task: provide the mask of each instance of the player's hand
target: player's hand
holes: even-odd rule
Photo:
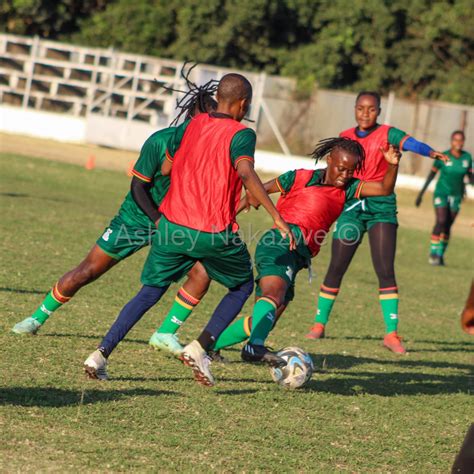
[[[261,204],[253,195],[249,190],[246,190],[246,197],[248,205],[248,207],[252,206],[253,207],[258,210]]]
[[[236,214],[238,214],[243,211],[245,213],[246,213],[250,210],[250,206],[246,195],[243,196],[245,197],[242,197],[239,203],[239,205],[237,209]]]
[[[463,312],[461,316],[461,326],[464,332],[468,333],[466,334],[474,335],[474,310],[471,308],[466,308]]]
[[[415,201],[415,206],[418,207],[421,205],[422,201],[422,195],[418,195]]]
[[[290,250],[295,250],[296,248],[296,240],[288,224],[280,217],[278,217],[278,218],[274,220],[275,225],[279,230],[283,238],[287,238],[288,236],[290,243]]]
[[[444,162],[445,163],[449,161],[449,157],[447,155],[437,151],[433,150],[430,153],[430,158],[434,159],[438,159]]]
[[[387,150],[380,146],[380,150],[384,156],[385,160],[390,164],[396,166],[398,166],[400,159],[402,155],[399,149],[390,144]]]

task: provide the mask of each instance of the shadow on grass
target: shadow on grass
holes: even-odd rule
[[[369,394],[389,397],[403,395],[429,395],[452,394],[470,394],[474,391],[473,379],[467,375],[442,375],[399,372],[382,373],[378,372],[360,372],[356,374],[349,372],[337,372],[338,377],[327,380],[318,380],[317,372],[308,384],[305,390],[315,392],[351,396]]]
[[[385,396],[408,395],[432,395],[461,393],[468,394],[474,392],[474,374],[472,365],[431,361],[419,361],[402,358],[394,360],[384,360],[335,354],[331,355],[311,354],[316,363],[316,372],[305,390],[351,396],[366,394]],[[400,369],[409,369],[418,368],[466,370],[470,373],[460,374],[439,374],[412,372],[401,372],[396,370],[397,366]],[[362,364],[373,364],[393,367],[387,367],[387,371],[360,371],[354,372],[346,370]],[[323,381],[320,376],[329,373],[335,377]],[[318,369],[322,364],[324,368],[318,375]]]
[[[376,359],[364,357],[357,357],[349,355],[333,354],[325,354],[309,353],[315,363],[316,367],[324,367],[324,369],[347,369],[364,364],[374,364],[386,366],[396,366],[409,369],[414,368],[425,367],[433,369],[442,369],[473,370],[474,366],[471,364],[464,364],[439,361],[427,361],[413,360],[409,358],[411,356],[399,356],[393,355],[394,359]]]
[[[23,193],[6,192],[2,192],[1,191],[0,196],[8,197],[23,198],[31,197],[30,196],[30,195]]]
[[[416,346],[418,344],[428,344],[444,346],[455,346],[446,350],[444,347],[437,349],[441,352],[445,352],[458,350],[462,351],[464,347],[466,351],[474,349],[474,343],[467,341],[451,341],[435,340],[413,339],[410,338],[407,344],[408,348],[406,349],[410,352],[432,351],[432,349],[427,350],[421,349],[417,349]],[[372,340],[377,341],[381,341],[382,337],[372,336],[326,336],[326,339],[333,340],[350,340],[363,341],[365,340],[370,341]],[[454,349],[458,347],[461,349]]]
[[[0,287],[0,292],[8,292],[22,294],[35,294],[46,295],[48,292],[48,290],[28,289],[15,288],[5,287]]]
[[[240,396],[248,394],[252,394],[257,392],[260,390],[256,389],[229,389],[225,390],[215,390],[216,395],[230,395],[234,396],[235,395]]]
[[[63,333],[41,333],[41,336],[45,337],[62,338],[75,339],[73,338],[94,340],[98,342],[102,339],[105,333],[101,335],[85,334]],[[148,345],[148,340],[144,340],[128,338],[124,338],[123,342],[129,342],[139,344]]]
[[[24,193],[6,192],[2,192],[1,191],[0,196],[6,197],[19,198],[31,198],[37,200],[39,199],[44,200],[56,202],[66,203],[70,203],[71,201],[63,199],[58,198],[54,198],[42,196],[37,196],[39,195],[32,196],[28,194]]]
[[[182,382],[193,381],[192,376],[174,377],[162,376],[164,377],[153,377],[121,376],[119,377],[113,377],[112,381],[137,382]],[[248,383],[269,384],[273,384],[274,382],[270,380],[260,380],[256,381],[255,379],[248,378],[231,378],[224,376],[217,376],[217,382],[242,383]]]
[[[84,396],[82,390],[66,389],[62,389],[50,387],[11,387],[0,389],[0,405],[7,405],[29,407],[62,407],[80,405],[82,396],[84,397],[82,403],[86,405],[100,402],[115,401],[130,397],[172,395],[175,396],[182,396],[182,393],[165,390],[156,390],[139,388],[129,389],[100,390],[96,389],[84,389]]]

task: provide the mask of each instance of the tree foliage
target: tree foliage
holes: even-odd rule
[[[385,92],[392,90],[409,97],[422,97],[474,104],[474,37],[472,0],[205,0],[116,0],[112,1],[100,0],[8,0],[0,5],[0,18],[6,31],[24,34],[32,34],[72,41],[93,46],[112,46],[126,51],[182,59],[186,59],[245,69],[262,70],[272,73],[298,77],[301,85],[310,89],[317,83],[321,87],[354,90],[362,88],[376,89]]]

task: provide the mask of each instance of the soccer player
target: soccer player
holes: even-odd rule
[[[264,362],[272,366],[286,365],[284,360],[264,347],[264,342],[276,319],[294,297],[294,284],[297,273],[301,270],[310,266],[311,259],[319,253],[320,247],[331,226],[340,215],[346,203],[353,204],[362,198],[372,196],[386,196],[392,193],[395,185],[400,155],[399,150],[392,146],[381,152],[388,164],[382,181],[368,182],[353,178],[354,173],[363,169],[365,151],[359,143],[349,138],[340,137],[327,139],[320,142],[313,153],[316,162],[327,156],[327,169],[289,171],[265,184],[265,188],[268,193],[280,192],[281,196],[277,203],[277,208],[284,219],[289,222],[298,244],[295,252],[290,251],[287,242],[282,240],[275,228],[270,230],[261,237],[256,249],[255,258],[257,273],[257,300],[250,318],[241,318],[226,329],[216,343],[214,349],[218,350],[249,338],[248,343],[243,347],[241,355],[243,360],[251,362]]]
[[[248,111],[252,96],[252,86],[246,78],[238,74],[227,74],[220,80],[217,92],[217,111],[199,115],[178,127],[168,145],[167,160],[162,167],[162,174],[172,173],[170,188],[160,207],[161,217],[142,275],[143,288],[123,309],[96,351],[89,356],[84,365],[86,373],[92,378],[106,378],[107,358],[136,322],[161,298],[171,283],[180,279],[200,260],[210,278],[217,281],[229,289],[200,336],[185,347],[180,359],[192,368],[197,383],[212,387],[214,380],[209,368],[208,351],[222,332],[236,316],[253,290],[253,277],[251,261],[247,248],[237,232],[238,226],[235,219],[239,204],[243,184],[274,219],[275,225],[294,247],[294,237],[287,223],[283,220],[268,196],[253,167],[256,138],[255,132],[240,123]]]
[[[444,152],[449,158],[448,162],[435,161],[426,181],[415,202],[417,208],[421,204],[423,195],[431,182],[439,171],[439,178],[434,191],[433,202],[435,210],[436,221],[432,232],[429,263],[433,265],[444,265],[444,257],[449,241],[451,228],[460,209],[465,187],[464,181],[466,176],[473,184],[472,163],[472,156],[467,152],[463,150],[465,139],[464,131],[456,130],[451,135],[451,148]]]
[[[161,215],[157,209],[166,194],[170,184],[170,178],[161,174],[161,167],[165,159],[165,153],[168,141],[174,134],[176,126],[154,132],[145,142],[132,172],[131,188],[118,212],[82,262],[75,268],[63,275],[32,315],[15,325],[11,331],[18,334],[35,334],[55,311],[70,300],[82,287],[97,279],[121,261],[148,245]],[[210,281],[202,265],[198,264],[190,270],[188,279],[178,293],[176,302],[166,319],[159,334],[155,333],[150,341],[152,345],[170,350],[175,353],[180,352],[182,347],[170,329],[180,325],[207,291]],[[215,109],[216,103],[212,97],[216,87],[210,82],[200,87],[193,87],[186,97],[186,112],[189,116]],[[182,310],[176,308],[183,299],[187,307]]]
[[[398,324],[398,289],[395,277],[394,265],[398,222],[397,217],[396,195],[393,193],[388,196],[367,198],[353,203],[346,203],[344,210],[336,224],[333,237],[331,261],[320,292],[314,324],[306,337],[313,339],[324,337],[325,328],[345,274],[365,232],[368,232],[373,265],[379,281],[379,299],[385,324],[386,332],[383,345],[392,351],[403,355],[406,351],[397,332]],[[367,181],[378,181],[382,179],[387,168],[387,164],[380,149],[390,144],[402,150],[411,151],[435,159],[447,160],[446,156],[409,136],[405,132],[390,126],[377,124],[377,118],[381,111],[379,93],[363,91],[358,94],[355,106],[355,117],[357,126],[339,134],[357,141],[364,147],[366,158],[364,168],[355,172],[354,177]]]

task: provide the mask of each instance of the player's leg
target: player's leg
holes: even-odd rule
[[[78,266],[61,277],[36,310],[31,316],[18,323],[13,327],[12,331],[18,334],[35,334],[39,329],[53,313],[72,298],[79,289],[97,279],[120,261],[108,255],[96,244],[92,248],[84,260]]]
[[[265,347],[265,341],[276,320],[277,309],[291,300],[293,296],[294,281],[298,272],[308,264],[309,254],[305,257],[298,250],[290,251],[288,242],[282,239],[280,234],[273,228],[264,234],[257,245],[255,256],[258,286],[256,292],[256,300],[252,313],[252,324],[248,342],[243,348],[241,355],[243,360],[250,362],[265,362],[274,366],[284,365],[284,361]]]
[[[452,196],[449,204],[444,232],[440,235],[440,264],[444,266],[444,256],[448,246],[451,233],[451,228],[454,223],[460,209],[461,197]]]
[[[193,237],[194,242],[192,254],[196,257],[198,254],[210,278],[230,289],[216,308],[208,323],[198,338],[185,347],[180,358],[184,363],[193,369],[195,379],[200,384],[210,386],[214,385],[214,379],[209,369],[209,360],[208,353],[219,337],[239,313],[253,290],[253,276],[251,259],[246,246],[237,234],[229,234],[223,233],[219,235],[202,233]]]
[[[184,348],[179,342],[176,333],[184,323],[206,293],[210,284],[210,280],[204,267],[201,263],[197,262],[188,274],[188,278],[178,292],[174,302],[164,321],[152,336],[149,341],[150,345],[158,349],[168,351],[176,355],[180,354]]]
[[[317,304],[317,310],[314,319],[314,323],[306,337],[310,339],[316,339],[323,338],[325,334],[325,327],[329,320],[330,315],[339,291],[342,280],[353,258],[366,230],[366,225],[364,219],[364,201],[359,201],[348,207],[341,215],[335,225],[333,236],[331,252],[331,260],[325,277],[321,286]]]
[[[172,282],[177,281],[190,271],[195,262],[192,258],[177,252],[175,247],[170,243],[161,246],[161,242],[172,242],[160,223],[160,228],[153,238],[153,243],[143,269],[141,278],[143,286],[136,296],[126,304],[96,350],[88,358],[84,364],[85,373],[91,378],[107,378],[106,371],[107,359],[115,348],[147,311],[159,301]]]
[[[314,323],[309,332],[305,337],[311,339],[316,339],[323,338],[325,334],[325,327],[329,320],[330,315],[340,288],[342,280],[360,244],[361,239],[353,239],[349,240],[345,239],[333,238],[330,263],[325,277],[321,286],[317,304],[317,311],[314,319]]]
[[[370,247],[373,265],[379,281],[379,300],[384,320],[386,332],[384,340],[384,346],[396,353],[404,354],[406,352],[397,333],[398,325],[398,307],[399,299],[394,267],[396,249],[397,231],[397,224],[385,222],[380,222],[373,225],[368,231]]]
[[[265,342],[276,321],[276,317],[277,309],[285,302],[285,296],[289,286],[287,280],[279,276],[273,275],[271,276],[264,276],[259,279],[258,284],[259,296],[253,308],[252,315],[252,325],[251,330],[247,344],[243,347],[241,355],[243,360],[249,362],[264,362],[272,366],[278,366],[285,365],[284,360],[279,357],[274,353],[265,348]]]
[[[148,286],[144,285],[140,290],[135,297],[130,300],[124,307],[111,327],[99,345],[97,350],[92,353],[84,363],[84,369],[89,378],[98,379],[108,379],[106,369],[107,359],[115,348],[148,310],[156,304],[167,290],[169,286],[158,287]]]
[[[13,328],[13,332],[24,334],[24,333],[35,334],[53,312],[71,299],[81,288],[97,279],[120,261],[136,252],[148,244],[151,236],[156,230],[136,226],[129,221],[126,216],[119,213],[110,223],[86,257],[77,267],[63,275],[32,316],[19,323]]]
[[[442,248],[442,244],[441,240],[448,222],[449,212],[447,197],[443,195],[434,195],[435,223],[431,237],[429,263],[436,266],[441,264]]]
[[[223,349],[246,341],[250,336],[252,328],[252,316],[247,316],[238,319],[229,326],[225,330],[218,339],[212,349],[217,352]],[[273,327],[275,326],[281,315],[287,307],[287,304],[283,304],[278,307],[275,317],[275,323]]]

